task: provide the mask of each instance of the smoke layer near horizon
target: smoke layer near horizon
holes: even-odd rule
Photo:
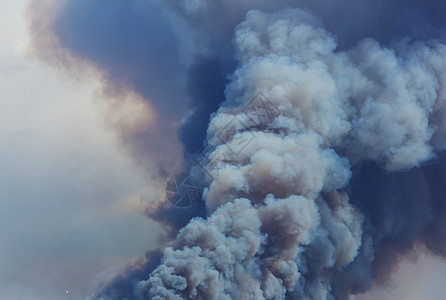
[[[274,4],[264,1],[240,3],[233,1],[185,1],[166,5],[156,1],[133,4],[108,4],[64,1],[51,28],[64,49],[91,63],[104,72],[107,84],[118,84],[139,94],[154,107],[162,124],[180,123],[179,134],[187,156],[198,150],[206,132],[206,141],[214,150],[208,154],[208,187],[204,195],[208,218],[191,220],[165,250],[158,267],[149,258],[142,272],[130,272],[99,291],[91,298],[117,299],[126,298],[161,299],[281,299],[285,298],[342,299],[369,290],[373,281],[384,280],[401,258],[420,242],[434,254],[445,255],[446,239],[443,228],[446,209],[443,199],[444,179],[445,116],[446,48],[443,42],[444,24],[437,14],[443,10],[436,1],[421,2],[411,1],[401,10],[402,1],[366,1],[354,5],[346,1],[337,1],[337,9],[321,1],[307,2],[278,1]],[[159,203],[146,214],[168,225],[173,236],[194,215],[204,216],[203,205],[187,213],[185,220],[177,220],[178,211]],[[239,110],[260,93],[267,98],[267,104],[279,113],[260,126],[254,121],[259,119],[258,110]],[[97,19],[96,7],[108,6],[100,15],[98,26],[88,35],[75,26],[81,16],[89,22]],[[149,150],[152,145],[137,140],[148,136],[144,134],[127,139],[133,147],[157,160],[156,152]],[[351,10],[352,14],[340,19],[334,14],[342,8]],[[311,7],[318,15],[306,9],[282,9],[303,4]],[[368,8],[372,16],[381,12],[378,22],[365,17]],[[49,48],[37,47],[42,58]],[[144,76],[160,70],[162,76]],[[210,114],[220,105],[207,126]],[[126,55],[132,55],[129,63],[123,60]],[[116,25],[123,33],[111,31]],[[125,49],[118,44],[125,38]],[[233,151],[247,142],[241,151]]]

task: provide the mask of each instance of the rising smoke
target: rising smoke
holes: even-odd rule
[[[215,147],[222,152],[211,162],[217,165],[205,197],[211,216],[206,220],[194,220],[181,230],[173,245],[165,250],[162,264],[154,270],[149,279],[138,284],[144,297],[151,299],[267,299],[300,298],[319,299],[348,297],[357,282],[368,278],[355,277],[355,281],[336,280],[352,270],[348,267],[358,255],[362,244],[362,256],[374,246],[373,239],[381,237],[363,231],[363,214],[351,205],[347,194],[339,191],[348,185],[351,175],[350,164],[356,165],[363,161],[374,161],[389,171],[407,170],[432,157],[435,149],[442,150],[444,138],[437,134],[445,129],[428,116],[438,115],[440,121],[445,98],[444,81],[446,77],[446,47],[440,43],[401,42],[396,49],[383,48],[375,40],[364,40],[348,51],[336,51],[336,41],[312,14],[303,10],[286,10],[273,14],[251,11],[236,30],[234,41],[239,65],[226,89],[226,101],[209,123],[208,141],[219,141],[212,137],[224,126],[234,126],[235,134]],[[230,121],[234,113],[231,109],[248,101],[261,91],[280,111],[279,116],[269,123],[266,130],[254,132],[252,140],[237,157],[227,152],[253,132]],[[240,120],[249,120],[247,115],[237,115]],[[373,255],[369,257],[368,265],[373,263]]]
[[[446,203],[443,199],[446,167],[443,151],[446,146],[446,46],[444,42],[444,22],[439,17],[445,9],[436,2],[400,1],[362,1],[354,4],[349,1],[334,1],[336,6],[319,1],[306,2],[278,1],[273,4],[268,1],[194,1],[165,4],[156,2],[116,5],[69,1],[58,13],[52,28],[62,45],[77,56],[92,62],[107,75],[106,84],[118,83],[139,93],[153,104],[158,114],[170,121],[182,113],[169,111],[168,101],[189,102],[189,110],[180,123],[179,136],[184,145],[186,161],[199,148],[202,140],[213,149],[208,155],[207,189],[204,194],[205,204],[194,208],[178,219],[179,212],[159,202],[145,214],[167,225],[172,236],[178,234],[161,255],[148,255],[146,262],[101,288],[92,298],[118,299],[345,299],[370,289],[373,281],[384,281],[401,258],[420,243],[436,255],[446,255],[446,234],[445,229]],[[240,109],[260,94],[264,95],[270,108],[279,112],[261,126],[250,124],[258,111]],[[85,38],[75,22],[82,16],[88,26],[93,10],[107,5],[104,21]],[[146,6],[157,7],[164,13],[162,20]],[[108,47],[97,38],[105,31],[108,44],[119,48]],[[245,147],[235,155],[233,149],[247,141]],[[51,49],[38,47],[41,58]],[[163,49],[173,50],[177,52],[156,56]],[[154,74],[160,68],[161,76],[142,77],[147,73]],[[121,23],[124,34],[111,30]],[[285,8],[304,4],[312,9]],[[117,45],[123,38],[128,39],[125,47]],[[134,55],[129,62],[122,60],[128,54]],[[346,15],[344,19],[335,14],[343,11]],[[221,135],[222,130],[227,130],[233,134]],[[164,70],[162,63],[165,59],[169,62]],[[175,29],[186,23],[187,29]],[[196,44],[184,38],[186,33]],[[68,16],[74,10],[76,17]]]

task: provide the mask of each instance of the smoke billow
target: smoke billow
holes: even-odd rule
[[[100,14],[103,24],[87,35],[82,34],[100,4],[68,1],[52,25],[60,43],[74,55],[92,62],[107,75],[107,83],[124,85],[149,101],[160,116],[179,124],[178,135],[183,144],[188,167],[192,164],[191,155],[204,145],[212,150],[206,152],[204,205],[200,204],[185,211],[172,209],[167,203],[157,203],[147,209],[146,215],[166,225],[174,239],[161,255],[148,256],[143,266],[135,267],[99,290],[92,298],[120,299],[345,299],[369,290],[374,282],[383,282],[402,258],[420,244],[433,254],[446,256],[445,202],[446,92],[446,52],[444,20],[440,16],[444,9],[437,1],[363,1],[356,3],[340,0],[325,5],[322,1],[185,1],[110,5]],[[245,109],[260,97],[268,118],[258,109]],[[89,21],[82,27],[75,27],[78,18]],[[97,38],[106,32],[104,44]],[[121,60],[128,54],[133,55],[129,61]],[[339,17],[339,11],[345,11],[345,18]],[[41,54],[50,50],[40,46]],[[137,147],[152,146],[137,142]]]
[[[430,116],[443,120],[446,47],[440,43],[401,42],[396,49],[384,48],[372,39],[360,41],[357,46],[346,51],[337,51],[335,39],[310,12],[302,10],[286,10],[275,14],[251,11],[236,30],[234,41],[239,64],[226,89],[226,101],[211,120],[208,130],[208,143],[215,143],[211,163],[219,166],[211,169],[212,180],[205,195],[207,208],[213,213],[207,220],[195,219],[181,230],[172,246],[165,250],[162,264],[152,272],[149,279],[139,284],[142,295],[149,299],[178,299],[187,298],[210,299],[281,299],[287,297],[322,299],[348,296],[356,282],[371,278],[357,277],[334,281],[352,270],[348,266],[359,256],[365,255],[367,265],[373,264],[373,256],[368,253],[382,233],[390,236],[392,232],[363,233],[364,218],[360,211],[350,204],[348,194],[343,192],[351,176],[350,164],[358,164],[362,161],[375,161],[382,172],[409,169],[432,157],[436,150],[441,150],[444,138],[438,134],[445,129]],[[231,121],[235,117],[246,125],[256,111],[240,112],[233,108],[245,104],[259,92],[263,93],[281,113],[260,132],[259,127],[243,126]],[[233,126],[227,140],[216,139],[215,135],[225,126]],[[248,138],[250,143],[236,156],[230,150]],[[410,243],[426,224],[413,224]],[[389,224],[391,231],[399,229],[397,224]],[[369,191],[368,196],[377,195],[380,191]],[[385,215],[375,222],[389,220]],[[392,249],[381,249],[391,255]]]

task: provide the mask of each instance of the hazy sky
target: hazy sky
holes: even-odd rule
[[[143,216],[143,208],[139,203],[138,194],[149,186],[149,176],[131,161],[117,144],[113,132],[106,128],[97,97],[98,84],[87,78],[78,83],[26,56],[27,31],[24,19],[27,0],[10,1],[0,13],[0,110],[0,293],[3,299],[63,299],[68,289],[72,299],[82,299],[100,281],[155,246],[156,225]]]
[[[114,133],[106,126],[102,112],[102,103],[98,96],[99,84],[92,77],[76,81],[28,56],[26,50],[27,37],[25,15],[26,0],[8,1],[0,13],[0,118],[0,293],[4,299],[64,299],[66,290],[70,291],[69,299],[82,299],[92,291],[97,283],[111,277],[123,267],[156,246],[156,238],[159,227],[143,216],[143,205],[139,203],[139,194],[143,191],[150,189],[150,174],[135,164],[118,145]],[[386,289],[378,288],[360,299],[420,299],[421,295],[430,297],[424,299],[442,299],[446,289],[442,284],[446,271],[446,264],[439,259],[424,256],[416,263],[404,263],[393,277],[394,283]]]
[[[445,261],[440,258],[427,255],[421,255],[418,259],[402,261],[396,273],[392,274],[391,278],[387,286],[376,287],[365,295],[357,297],[358,300],[366,300],[381,299],[386,300],[394,299],[417,300],[421,299],[438,300],[444,299],[446,294],[446,288],[444,285],[444,281],[446,274],[446,266]]]

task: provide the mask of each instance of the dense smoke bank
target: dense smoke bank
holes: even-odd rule
[[[69,53],[91,63],[105,74],[105,84],[114,84],[137,93],[152,105],[158,116],[160,128],[163,122],[178,129],[178,136],[184,147],[186,170],[196,174],[203,171],[204,201],[184,210],[172,208],[168,202],[157,202],[147,208],[146,215],[166,225],[171,244],[161,252],[148,253],[146,259],[97,291],[91,298],[121,299],[345,299],[369,290],[374,282],[384,281],[400,260],[419,243],[435,255],[446,255],[445,159],[443,151],[446,146],[446,46],[444,42],[444,21],[440,18],[445,9],[435,1],[420,2],[384,1],[353,3],[340,0],[328,5],[321,1],[257,1],[196,1],[163,4],[156,1],[128,3],[112,1],[106,4],[68,1],[59,10],[50,30]],[[80,18],[90,25],[96,10],[104,5],[108,8],[100,13],[99,25],[89,34],[76,26]],[[193,157],[203,146],[211,151],[204,152],[205,165],[195,165]],[[139,149],[152,149],[153,145],[139,142],[137,135],[127,141]],[[42,58],[51,49],[35,44]],[[159,152],[146,150],[149,156],[158,160]],[[342,9],[349,12],[343,19],[338,12]],[[106,42],[99,42],[105,33]]]
[[[393,49],[382,47],[375,40],[367,39],[347,51],[337,51],[335,39],[310,12],[302,10],[287,10],[273,14],[251,11],[236,30],[234,41],[239,64],[226,89],[226,101],[211,120],[208,130],[208,143],[214,143],[215,151],[209,154],[211,163],[219,166],[211,169],[211,181],[204,198],[211,215],[207,220],[194,219],[182,229],[171,247],[165,249],[162,264],[153,271],[149,279],[138,284],[143,297],[150,299],[223,299],[344,298],[353,293],[364,292],[370,285],[372,265],[379,275],[386,264],[389,269],[403,248],[411,247],[432,219],[429,203],[423,207],[426,211],[410,206],[410,196],[426,202],[428,195],[420,180],[424,179],[420,171],[395,175],[395,171],[407,170],[434,156],[435,151],[443,151],[444,137],[443,117],[446,46],[434,41],[427,43],[402,41]],[[280,112],[261,132],[258,126],[248,126],[259,110],[239,112],[235,109],[260,93],[265,95]],[[223,129],[233,133],[225,141],[215,137]],[[238,155],[233,155],[233,149],[247,140],[251,140]],[[352,185],[348,186],[352,164],[358,168]],[[364,224],[365,215],[357,208],[364,208],[374,216]],[[351,189],[357,207],[350,204],[348,193],[341,191]],[[398,208],[402,224],[393,219],[395,212],[392,204]],[[396,202],[390,192],[394,188],[402,192]],[[405,184],[418,188],[405,196]],[[376,183],[379,188],[361,187],[370,183],[364,176]],[[387,200],[377,209],[370,205],[383,200]],[[407,201],[405,206],[399,207],[398,201]],[[377,228],[380,222],[390,223]]]

